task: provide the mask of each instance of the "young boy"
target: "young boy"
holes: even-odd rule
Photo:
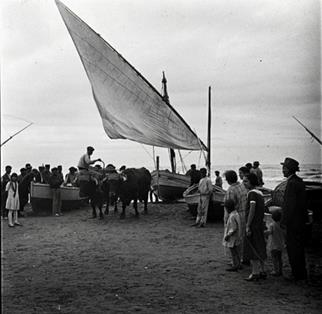
[[[239,215],[235,207],[234,201],[228,198],[225,202],[225,207],[228,213],[228,217],[226,227],[225,226],[223,245],[230,249],[231,254],[232,258],[232,267],[225,270],[227,271],[238,271],[241,265],[240,248],[242,237],[241,227],[241,223]]]
[[[284,232],[280,225],[282,215],[280,210],[276,210],[272,212],[272,217],[273,221],[268,227],[264,234],[268,236],[268,249],[271,253],[272,260],[274,269],[271,273],[271,275],[276,276],[282,276],[282,252],[285,246],[285,237]]]

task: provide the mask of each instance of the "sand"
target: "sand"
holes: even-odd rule
[[[259,282],[248,282],[244,280],[250,273],[249,267],[245,267],[237,273],[226,272],[228,258],[225,254],[221,243],[223,231],[222,222],[210,223],[203,229],[189,227],[193,222],[184,203],[171,204],[149,204],[149,214],[135,218],[132,210],[128,210],[126,220],[121,220],[113,212],[103,220],[90,219],[90,208],[84,208],[67,212],[61,217],[41,217],[29,216],[21,219],[23,227],[8,228],[6,220],[2,221],[3,242],[2,269],[2,313],[136,313],[321,313],[322,303],[322,288],[317,285],[298,285],[287,282],[282,278],[269,277]],[[315,276],[321,269],[322,262],[320,257],[310,258],[315,267]],[[267,268],[271,270],[271,263],[269,259]]]

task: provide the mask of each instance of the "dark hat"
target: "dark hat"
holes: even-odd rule
[[[255,165],[259,165],[260,164],[259,161],[254,161],[253,165],[254,164]]]
[[[28,169],[29,167],[29,169],[32,168],[30,163],[28,163],[25,165],[25,169],[26,167]]]
[[[88,146],[87,149],[89,151],[94,151],[95,150],[92,146]]]
[[[9,165],[8,165],[4,168],[7,169],[11,169],[13,168]]]
[[[58,171],[57,167],[54,167],[50,170],[53,172]]]
[[[299,171],[299,162],[291,158],[287,157],[288,158],[285,158],[284,162],[283,162],[280,164],[284,166],[290,170]]]
[[[69,171],[74,172],[78,171],[77,170],[76,168],[72,166],[72,167],[69,168]]]

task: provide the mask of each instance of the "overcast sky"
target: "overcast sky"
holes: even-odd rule
[[[321,163],[321,148],[292,117],[294,115],[321,138],[321,101],[320,0],[287,0],[219,1],[165,0],[160,1],[142,0],[131,1],[119,0],[66,0],[62,2],[106,40],[161,92],[162,71],[166,72],[170,102],[206,144],[206,136],[208,85],[213,88],[212,161],[213,165],[232,164],[244,164],[249,161],[260,160],[262,164],[276,164],[289,155],[303,163]],[[32,126],[1,147],[1,168],[6,164],[12,164],[17,172],[27,161],[36,166],[46,162],[55,165],[62,164],[66,168],[77,163],[80,156],[89,144],[95,147],[94,157],[100,157],[107,163],[132,166],[153,166],[151,147],[124,140],[110,140],[104,132],[98,111],[92,96],[90,85],[74,45],[53,0],[2,0],[0,4],[2,37],[1,84],[1,143],[27,123],[15,117],[34,122]],[[165,149],[157,149],[163,168],[169,164]],[[198,162],[199,154],[190,154],[185,163]]]

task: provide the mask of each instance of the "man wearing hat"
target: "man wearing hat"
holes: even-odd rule
[[[94,148],[91,146],[89,146],[88,145],[86,154],[82,155],[82,156],[79,161],[78,165],[78,169],[81,171],[88,171],[90,166],[91,165],[98,161],[102,161],[101,160],[100,158],[93,160],[91,160],[91,155],[93,154]]]
[[[304,245],[305,241],[305,225],[308,220],[308,214],[306,204],[305,184],[301,178],[296,175],[296,172],[299,171],[299,162],[287,156],[282,164],[283,175],[287,178],[287,182],[284,195],[284,200],[282,208],[283,214],[281,224],[286,227],[286,243],[288,256],[292,272],[293,278],[295,281],[302,280],[306,280],[307,276]]]
[[[78,164],[79,174],[80,195],[81,196],[89,196],[89,188],[90,190],[89,183],[93,174],[94,178],[96,174],[97,175],[95,171],[90,170],[90,165],[94,164],[96,162],[101,160],[100,158],[93,160],[91,160],[91,156],[93,153],[94,149],[91,145],[87,147],[87,152],[81,157]]]

